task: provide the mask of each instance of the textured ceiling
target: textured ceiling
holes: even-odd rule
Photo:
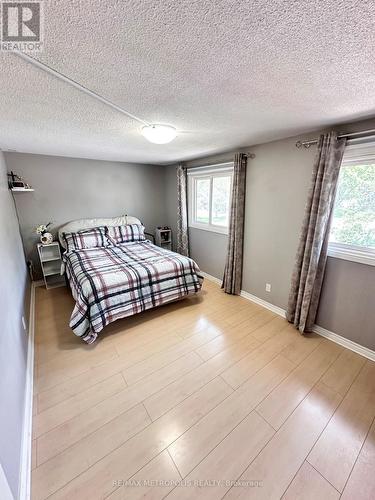
[[[178,138],[168,145],[151,145],[139,134],[141,125],[10,53],[0,53],[0,147],[24,152],[149,163],[168,163],[288,136],[336,123],[372,116],[375,112],[375,5],[373,0],[324,0],[255,1],[243,0],[128,0],[45,1],[45,52],[33,56],[147,121],[173,124],[180,132]]]

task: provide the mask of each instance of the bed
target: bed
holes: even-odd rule
[[[142,225],[138,218],[128,216],[100,219],[87,219],[72,221],[60,228],[59,233],[60,243],[64,249],[62,270],[66,275],[75,303],[69,324],[74,333],[87,343],[93,343],[104,328],[112,322],[170,302],[182,299],[201,290],[203,278],[197,265],[192,259],[156,246],[148,240],[121,242],[110,241],[107,245],[80,249],[70,249],[66,239],[67,234],[79,234],[80,231],[103,227],[110,231],[118,227],[133,225]]]

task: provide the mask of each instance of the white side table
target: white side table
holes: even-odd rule
[[[168,229],[156,228],[155,233],[155,241],[156,245],[169,250],[172,250],[172,233],[171,229]]]
[[[58,242],[54,242],[48,245],[37,244],[38,253],[45,283],[47,289],[63,286],[65,286],[65,278],[60,273],[61,269],[62,259],[60,250],[60,246]]]

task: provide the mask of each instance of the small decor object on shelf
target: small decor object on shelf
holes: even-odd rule
[[[42,224],[36,227],[35,230],[38,235],[40,235],[40,240],[43,245],[48,245],[52,243],[53,242],[53,238],[52,234],[47,231],[48,227],[53,223],[51,222],[50,222],[46,225]]]
[[[24,181],[24,179],[20,176],[12,171],[9,173],[7,173],[8,179],[8,183],[9,187],[12,191],[19,192],[34,191],[30,185]]]
[[[169,250],[172,250],[172,232],[169,226],[160,226],[156,228],[155,233],[155,243],[159,246],[163,248],[165,248]]]
[[[53,237],[51,233],[47,232],[42,235],[41,235],[40,239],[42,244],[45,245],[50,245],[53,241]]]

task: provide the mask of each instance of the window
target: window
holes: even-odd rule
[[[228,234],[230,208],[233,168],[232,162],[219,166],[205,167],[192,169],[188,171],[189,185],[188,197],[189,203],[189,226],[210,231]]]
[[[346,147],[340,172],[334,208],[329,244],[329,255],[366,264],[375,265],[375,144],[363,143]]]

